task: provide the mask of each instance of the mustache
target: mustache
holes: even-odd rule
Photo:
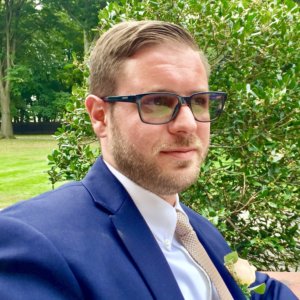
[[[179,147],[188,147],[197,149],[198,151],[202,150],[203,147],[201,141],[196,137],[192,135],[190,136],[176,136],[172,142],[168,143],[163,143],[158,145],[154,147],[154,153],[158,153],[162,151]]]

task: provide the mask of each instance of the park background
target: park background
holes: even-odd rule
[[[81,0],[59,1],[0,0],[0,87],[1,121],[0,157],[0,204],[2,208],[19,200],[28,198],[55,187],[69,180],[80,180],[100,153],[83,105],[87,93],[88,71],[88,54],[98,36],[114,24],[124,20],[136,20],[153,19],[169,21],[179,24],[189,30],[207,55],[212,67],[210,89],[228,92],[228,99],[223,115],[212,127],[211,149],[197,182],[180,197],[185,203],[206,217],[217,226],[233,249],[237,250],[241,257],[248,259],[260,270],[299,270],[300,253],[299,152],[300,84],[299,80],[300,60],[300,14],[299,1],[287,0],[218,1],[186,0],[153,0],[85,1]],[[15,133],[41,133],[41,128],[57,128],[57,121],[60,125],[55,134],[55,139],[48,135],[19,135]]]

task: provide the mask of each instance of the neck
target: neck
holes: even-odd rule
[[[157,195],[160,197],[172,206],[174,207],[176,203],[176,195]]]
[[[170,195],[160,195],[153,192],[155,194],[164,200],[172,206],[174,207],[176,203],[176,194]],[[120,173],[124,176],[131,180],[136,184],[138,184],[132,180],[132,179],[127,176],[122,172],[120,171],[114,162],[114,160],[109,160],[105,155],[105,159],[103,156],[104,161],[108,164],[115,169],[115,171],[119,172]]]

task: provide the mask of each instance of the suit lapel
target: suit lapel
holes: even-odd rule
[[[183,299],[181,293],[171,270],[167,262],[153,236],[139,212],[137,210],[132,201],[126,201],[117,214],[111,216],[112,221],[116,229],[118,234],[137,266],[142,276],[149,287],[155,299]]]
[[[88,174],[82,182],[94,199],[97,204],[108,211],[113,225],[124,246],[128,251],[138,270],[155,299],[183,299],[182,295],[172,272],[156,241],[146,223],[127,192],[117,179],[113,176],[100,157],[93,166]]]
[[[107,168],[100,157],[93,166],[88,174],[82,182],[92,196],[96,204],[108,211],[113,225],[117,233],[138,269],[146,284],[147,284],[155,299],[183,299],[182,295],[170,268],[167,262],[147,225],[125,189]],[[223,260],[214,245],[218,245],[223,243],[227,246],[222,248],[222,252],[230,251],[229,247],[223,242],[223,238],[217,230],[212,231],[212,225],[203,220],[197,215],[185,207],[183,207],[190,218],[191,223],[205,249],[223,278],[232,294],[234,299],[245,299],[240,289],[229,273],[223,265]]]

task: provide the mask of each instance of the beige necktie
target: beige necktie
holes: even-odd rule
[[[212,262],[206,251],[198,239],[195,232],[189,222],[188,218],[181,212],[177,210],[177,215],[176,234],[179,240],[183,245],[195,261],[203,268],[210,278],[216,289],[218,293],[220,299],[225,300],[234,300],[223,280],[216,268]]]

